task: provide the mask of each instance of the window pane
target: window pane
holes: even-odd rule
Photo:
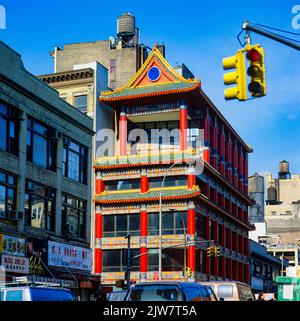
[[[8,210],[14,210],[15,208],[15,201],[14,203],[15,197],[15,190],[13,189],[9,189],[8,192],[8,200],[7,198],[8,204]]]
[[[231,285],[219,285],[218,290],[218,297],[221,298],[225,298],[232,297],[233,295],[233,286]]]
[[[36,164],[41,166],[45,168],[47,167],[47,140],[44,138],[38,135],[34,135],[33,152],[33,162]]]
[[[76,144],[75,142],[71,142],[70,145],[70,147],[69,148],[75,151],[80,152],[80,145]]]
[[[34,195],[31,199],[31,226],[39,228],[42,228],[43,226],[42,222],[45,210],[45,203],[44,199]]]
[[[152,214],[148,214],[148,227],[149,233],[150,235],[154,235],[158,234],[159,222],[159,216],[160,215],[151,213]]]
[[[22,301],[22,297],[23,291],[21,290],[10,290],[6,292],[6,301]]]
[[[34,125],[33,127],[34,131],[35,131],[41,134],[46,136],[47,134],[47,128],[44,126],[34,121]]]
[[[119,233],[119,235],[126,235],[127,233],[127,215],[117,215],[116,218],[116,231],[118,232],[122,232],[124,233]]]
[[[114,231],[114,217],[116,216],[108,215],[104,215],[103,218],[103,232],[109,232]]]
[[[70,228],[69,232],[70,231],[73,234],[78,234],[78,227],[79,213],[77,209],[73,209],[69,207],[68,206],[67,213],[67,224],[69,224]]]
[[[0,182],[2,182],[6,183],[6,174],[0,172]]]
[[[138,214],[132,214],[130,215],[129,216],[129,223],[130,225],[129,224],[130,231],[140,230],[140,215]]]
[[[74,100],[74,106],[78,108],[79,107],[86,107],[87,105],[87,95],[82,95],[80,96],[75,96],[74,98],[75,102]]]
[[[74,153],[70,151],[69,152],[68,157],[69,155],[68,170],[68,177],[75,180],[79,181],[79,155]]]
[[[162,221],[163,229],[173,229],[174,227],[174,218],[173,213],[163,213],[162,216]]]
[[[3,216],[5,213],[6,207],[5,202],[6,204],[6,190],[5,186],[0,185],[0,216]]]
[[[3,115],[7,115],[7,110],[8,110],[7,106],[1,103],[0,104],[0,113],[5,114]]]
[[[6,147],[7,135],[7,121],[3,118],[0,115],[0,149],[2,150],[6,150],[7,146]]]

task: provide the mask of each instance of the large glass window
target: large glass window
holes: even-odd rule
[[[0,217],[3,218],[9,218],[8,211],[15,211],[16,207],[16,177],[7,173],[3,172],[0,172]]]
[[[80,144],[73,141],[66,137],[65,136],[65,140],[63,152],[63,174],[64,176],[72,179],[81,183],[86,184],[87,178],[87,153],[88,149]]]
[[[25,188],[25,214],[26,224],[33,227],[40,228],[46,230],[53,231],[55,227],[55,215],[54,217],[55,209],[55,192],[51,189],[31,181],[27,181]]]
[[[184,212],[165,212],[167,213],[162,213],[162,235],[177,234],[184,234],[187,230],[187,214]],[[157,213],[149,213],[148,216],[148,231],[149,235],[158,235],[159,233],[159,214]]]
[[[79,95],[74,97],[74,107],[75,107],[80,111],[84,113],[87,113],[88,98],[87,95]]]
[[[51,138],[51,129],[37,121],[29,118],[27,128],[27,160],[48,169],[56,170],[56,140]]]
[[[128,215],[104,215],[103,218],[103,237],[110,237],[125,236],[129,234],[132,236],[138,236],[140,233],[140,214],[130,214]]]
[[[66,195],[62,195],[62,232],[67,232],[76,237],[85,238],[86,234],[86,201],[75,198],[71,196]]]
[[[127,269],[127,251],[128,250],[125,249],[121,250],[104,250],[102,251],[103,261],[103,272],[109,272],[126,271]],[[139,257],[133,258],[141,253],[139,249],[131,249],[130,253],[131,261],[131,271],[139,271],[140,267],[139,266]]]
[[[17,154],[18,150],[18,142],[17,127],[17,123],[15,113],[17,112],[13,108],[2,103],[0,103],[0,150],[2,150],[15,154]]]
[[[167,176],[164,182],[164,187],[173,186],[186,186],[187,184],[187,176]],[[161,187],[163,178],[161,177],[157,177],[155,178],[150,178],[150,187],[153,188]]]
[[[120,190],[135,189],[139,189],[140,187],[140,180],[138,179],[134,179],[136,180],[126,180],[110,181],[106,181],[105,184],[105,189],[108,190]]]

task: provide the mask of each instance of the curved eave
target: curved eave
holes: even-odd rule
[[[160,198],[159,195],[150,196],[152,195],[151,191],[147,194],[133,193],[136,195],[129,195],[132,197],[128,197],[128,194],[124,193],[124,198],[115,199],[111,198],[112,199],[107,199],[107,197],[112,196],[113,198],[113,194],[111,195],[96,195],[94,199],[94,202],[98,204],[106,205],[111,204],[127,204],[131,203],[152,202],[158,202]],[[198,187],[193,190],[185,190],[181,189],[182,193],[181,195],[162,195],[162,200],[166,201],[177,200],[191,199],[196,197],[200,195],[201,193]],[[106,197],[106,199],[103,198]]]
[[[147,167],[155,165],[164,165],[171,164],[178,160],[179,159],[174,159],[176,160],[157,161],[150,161],[135,163],[132,164],[132,163],[109,165],[93,165],[93,168],[98,170],[102,170],[119,169],[136,167],[147,166]],[[182,163],[187,163],[190,159],[190,158],[186,159],[184,159],[183,158]]]
[[[172,89],[162,90],[144,93],[140,93],[134,94],[134,89],[132,89],[133,93],[132,94],[128,94],[122,95],[115,97],[111,97],[109,96],[113,94],[113,92],[109,94],[105,95],[101,95],[98,100],[104,103],[126,101],[130,100],[146,98],[165,95],[171,95],[190,92],[195,91],[196,89],[201,87],[201,83],[197,82],[194,86],[185,88]]]

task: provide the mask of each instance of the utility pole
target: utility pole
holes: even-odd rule
[[[129,234],[124,238],[128,240],[127,249],[127,289],[130,289],[130,277],[131,261],[131,257],[130,240],[131,236]]]

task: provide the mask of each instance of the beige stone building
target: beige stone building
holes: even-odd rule
[[[266,180],[266,187],[267,193],[265,209],[265,221],[267,225],[267,234],[279,235],[281,244],[293,243],[297,243],[300,238],[300,179],[299,175],[290,175],[289,163],[286,161],[279,162],[279,170],[277,178],[273,177],[273,175],[267,175]]]
[[[72,70],[74,65],[88,63],[95,61],[100,63],[108,69],[108,86],[113,89],[118,88],[126,84],[128,80],[132,77],[141,66],[147,57],[147,47],[139,43],[139,31],[135,24],[135,17],[129,13],[125,13],[118,18],[117,25],[117,33],[116,37],[111,37],[107,40],[101,40],[90,42],[85,42],[70,44],[65,44],[63,48],[55,47],[51,54],[54,60],[54,72],[59,73]]]

